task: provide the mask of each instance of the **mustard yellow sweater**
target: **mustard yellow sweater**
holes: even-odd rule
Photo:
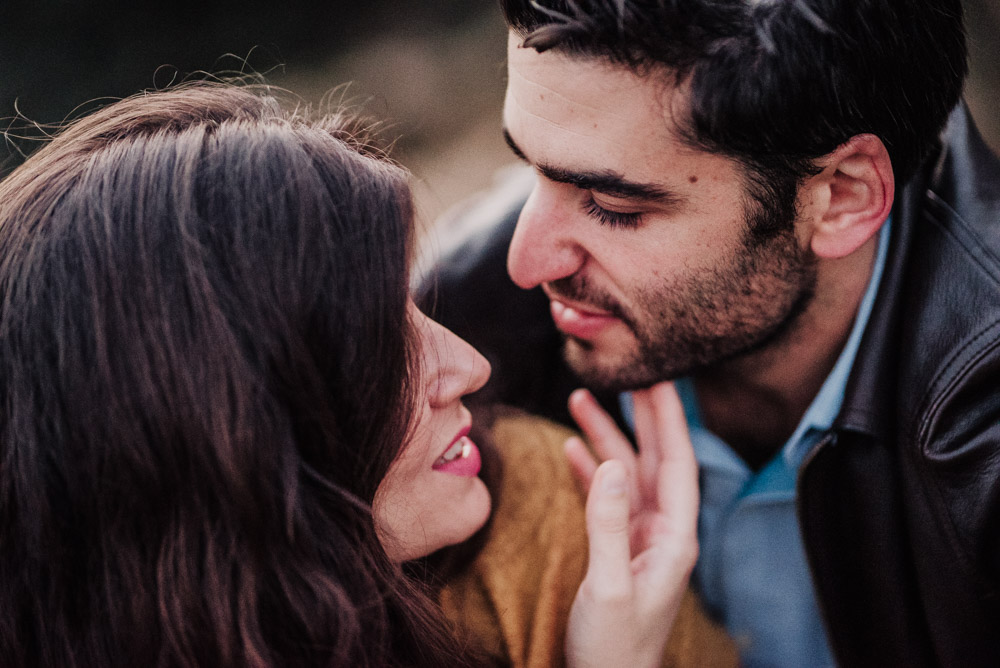
[[[495,499],[493,523],[485,547],[465,572],[451,581],[441,594],[441,604],[448,616],[498,662],[521,668],[538,668],[564,665],[563,641],[570,607],[587,565],[587,542],[584,517],[584,499],[576,485],[561,446],[571,431],[538,418],[513,413],[498,420],[493,433],[503,464],[503,476],[499,498]],[[694,592],[687,593],[664,655],[663,666],[736,666],[738,661],[734,645],[722,629],[706,617]]]

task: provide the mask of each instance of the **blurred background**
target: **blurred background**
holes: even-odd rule
[[[177,0],[156,3],[118,0],[0,0],[0,117],[11,135],[38,134],[28,122],[46,125],[74,117],[106,98],[122,97],[143,89],[161,87],[194,71],[253,71],[267,74],[268,81],[315,103],[332,89],[349,82],[347,89],[334,93],[363,104],[367,112],[390,123],[384,135],[397,140],[393,155],[417,175],[418,208],[427,222],[457,202],[488,185],[499,167],[513,161],[499,133],[504,81],[505,32],[496,0],[365,0],[349,2],[334,0],[287,0],[281,3],[258,0]],[[1000,0],[966,0],[972,70],[966,96],[980,127],[996,150],[1000,142]],[[6,141],[0,151],[0,174],[8,172],[34,145],[32,141]]]

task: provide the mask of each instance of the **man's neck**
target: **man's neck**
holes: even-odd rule
[[[792,434],[836,362],[849,335],[873,269],[877,243],[875,237],[849,257],[819,262],[815,295],[806,309],[784,335],[767,347],[700,373],[693,377],[703,424],[725,441],[756,471],[776,454]]]

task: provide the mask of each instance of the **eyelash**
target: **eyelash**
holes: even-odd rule
[[[613,228],[633,229],[637,227],[641,221],[641,214],[637,213],[624,213],[611,211],[599,206],[591,197],[585,206],[585,212],[603,225]]]

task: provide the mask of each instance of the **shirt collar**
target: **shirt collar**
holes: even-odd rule
[[[871,276],[861,301],[850,334],[834,366],[806,411],[796,429],[783,448],[782,453],[788,465],[796,466],[806,454],[803,450],[804,437],[811,431],[826,431],[830,429],[843,403],[847,382],[857,354],[863,334],[870,317],[887,258],[892,219],[890,215],[883,225],[879,233],[875,262]]]
[[[873,270],[845,345],[833,367],[794,431],[781,450],[785,465],[793,470],[798,468],[811,443],[810,434],[829,430],[841,408],[848,379],[860,346],[861,339],[871,314],[887,259],[892,220],[891,215],[881,227]],[[682,400],[688,424],[691,430],[704,430],[693,389],[688,378],[677,380],[677,388]],[[621,393],[619,402],[627,424],[634,427],[631,393]]]

